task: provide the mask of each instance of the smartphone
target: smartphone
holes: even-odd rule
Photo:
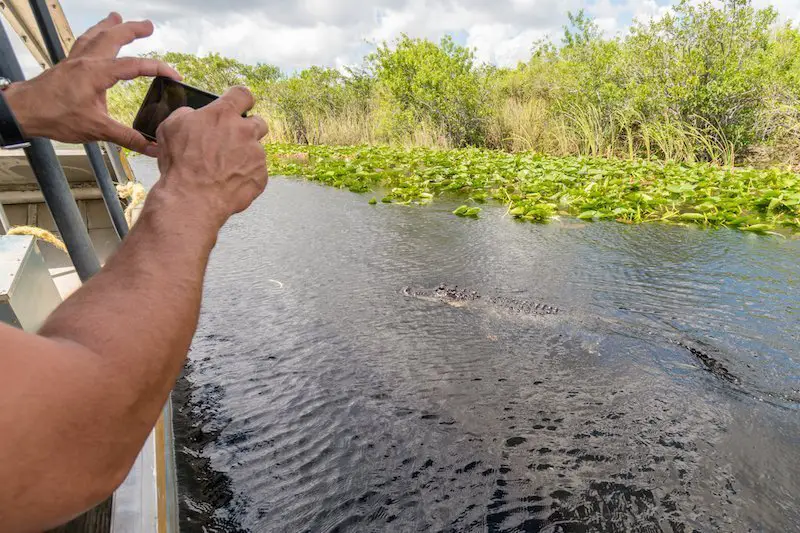
[[[202,108],[217,99],[218,95],[208,92],[168,78],[159,76],[154,79],[141,106],[133,123],[133,128],[138,131],[149,140],[155,141],[157,128],[172,112],[181,107],[190,107],[194,109]]]

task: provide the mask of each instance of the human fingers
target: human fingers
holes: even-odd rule
[[[163,122],[172,121],[184,115],[192,113],[197,110],[187,106],[182,107],[178,108],[171,113]]]
[[[192,108],[185,106],[172,111],[166,119],[164,119],[158,127],[156,132],[156,136],[159,142],[161,142],[162,137],[165,127],[169,128],[171,123],[175,121],[180,119],[182,116],[193,113],[195,110]]]
[[[91,42],[100,32],[111,28],[122,23],[122,18],[117,12],[111,12],[107,17],[90,28],[79,37],[73,45],[70,51],[70,56],[78,56],[82,54],[89,42]]]
[[[112,142],[118,145],[140,153],[154,157],[157,155],[157,148],[155,144],[147,139],[139,132],[108,117],[103,122],[97,136],[99,140]]]
[[[269,174],[268,169],[266,163],[266,157],[265,162],[263,168],[258,174],[255,179],[260,188],[259,194],[265,190],[268,184],[269,180]]]
[[[147,20],[122,23],[112,27],[104,29],[97,33],[90,42],[88,42],[83,52],[84,55],[113,58],[111,57],[116,57],[122,47],[133,42],[134,40],[150,36],[154,32],[154,27],[151,21]]]
[[[131,80],[143,76],[153,77],[156,76],[164,76],[179,81],[183,78],[175,69],[165,62],[151,58],[124,57],[112,60],[110,72],[115,82],[121,80]]]
[[[247,118],[246,121],[251,124],[255,135],[257,139],[261,139],[268,133],[269,129],[267,124],[264,119],[259,116],[255,115]]]
[[[230,88],[219,98],[210,104],[208,107],[219,108],[223,108],[227,107],[235,111],[240,116],[248,111],[254,106],[255,102],[254,98],[249,89],[243,86],[235,86]]]

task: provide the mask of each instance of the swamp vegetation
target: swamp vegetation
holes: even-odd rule
[[[439,43],[404,35],[392,43],[379,44],[360,66],[342,70],[314,67],[288,74],[269,64],[248,65],[213,54],[203,57],[180,53],[153,54],[175,65],[189,83],[217,93],[234,84],[248,84],[259,99],[256,110],[271,124],[266,148],[274,174],[296,175],[358,192],[381,191],[373,203],[426,204],[442,193],[464,193],[465,203],[454,214],[479,217],[481,203],[492,198],[508,206],[509,216],[538,223],[564,213],[584,219],[612,219],[631,223],[653,221],[735,227],[746,231],[791,233],[800,227],[800,177],[795,173],[800,163],[800,30],[772,8],[755,9],[748,0],[728,0],[725,4],[682,1],[661,18],[634,23],[627,32],[608,38],[584,12],[570,14],[562,38],[532,43],[531,57],[510,69],[479,63],[473,51],[446,37]],[[119,85],[109,96],[110,109],[122,120],[130,123],[148,85],[145,79]]]
[[[560,214],[591,220],[611,219],[629,223],[653,221],[735,227],[746,231],[765,232],[800,230],[800,175],[777,169],[723,168],[707,163],[686,164],[670,162],[574,157],[558,157],[472,148],[445,150],[375,146],[348,147],[269,145],[267,149],[273,174],[301,176],[329,185],[361,193],[380,190],[383,196],[372,198],[371,203],[426,204],[445,193],[459,193],[469,200],[453,213],[462,216],[478,216],[481,204],[491,199],[507,205],[509,215],[524,221],[544,222]]]

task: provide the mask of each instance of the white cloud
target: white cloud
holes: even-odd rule
[[[0,17],[4,28],[8,36],[24,74],[27,79],[41,73],[42,68],[31,53],[25,46],[21,39],[13,30],[4,17]]]
[[[780,15],[781,19],[786,20],[790,19],[796,22],[800,21],[800,0],[753,0],[753,5],[758,8],[762,8],[772,6],[777,9]]]
[[[544,30],[527,30],[519,31],[511,24],[477,24],[470,28],[466,45],[476,50],[476,56],[479,61],[504,66],[512,66],[530,57],[533,43],[548,36]]]
[[[150,39],[139,41],[123,50],[125,54],[136,54],[148,51],[185,51],[204,55],[210,52],[215,52],[250,63],[265,62],[278,65],[286,69],[297,69],[313,64],[336,65],[340,56],[349,57],[349,49],[353,44],[343,30],[337,27],[319,23],[313,26],[296,28],[277,24],[265,18],[234,15],[226,17],[221,21],[205,19],[190,21],[172,21],[156,25],[156,31]]]
[[[437,40],[449,32],[459,41],[475,48],[479,60],[502,65],[512,65],[528,56],[534,42],[545,37],[558,39],[567,20],[566,13],[584,8],[606,34],[612,35],[625,30],[634,18],[645,20],[662,16],[675,0],[594,0],[590,3],[578,0],[223,0],[67,0],[61,0],[77,34],[111,10],[117,10],[127,18],[151,18],[157,27],[155,35],[130,47],[127,53],[138,53],[151,50],[168,50],[198,53],[217,52],[248,62],[267,62],[291,71],[314,64],[338,67],[360,63],[369,43],[391,41],[402,33]],[[783,18],[800,19],[800,0],[775,0]],[[768,5],[770,0],[753,0],[758,7]]]

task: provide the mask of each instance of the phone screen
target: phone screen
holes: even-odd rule
[[[181,107],[190,107],[196,109],[206,106],[218,98],[214,95],[164,77],[156,77],[153,82],[133,123],[133,127],[147,138],[155,141],[157,128],[172,112]]]

